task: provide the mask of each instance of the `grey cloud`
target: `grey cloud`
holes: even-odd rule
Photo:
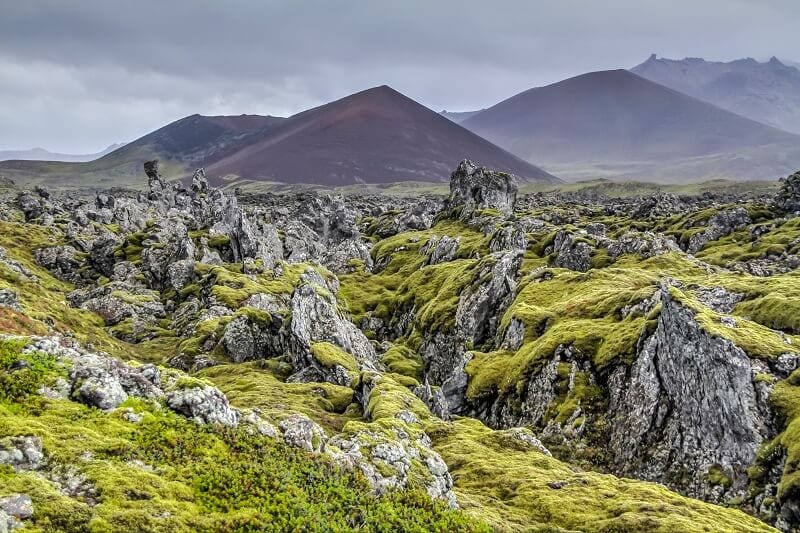
[[[136,1],[94,0],[71,2],[56,0],[0,0],[0,148],[25,148],[36,144],[63,151],[94,151],[114,141],[127,140],[190,113],[252,113],[289,114],[371,86],[386,83],[434,109],[467,109],[484,107],[527,88],[591,70],[631,67],[653,52],[670,57],[698,56],[725,60],[740,57],[795,57],[798,4],[793,0],[713,0],[697,1],[610,0],[603,2],[571,0],[547,1],[408,0],[404,2],[340,0],[277,1],[213,0]]]

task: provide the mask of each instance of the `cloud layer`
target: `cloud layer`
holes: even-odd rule
[[[254,113],[288,115],[371,86],[387,84],[434,109],[464,110],[484,107],[523,90],[591,70],[632,67],[654,52],[667,57],[699,56],[718,60],[778,56],[796,60],[796,21],[800,19],[800,4],[794,0],[674,0],[539,1],[407,0],[403,2],[339,0],[270,1],[227,0],[118,1],[0,0],[0,149],[19,149],[37,146],[64,152],[95,152],[114,142],[131,140],[170,121],[192,113],[211,114]]]

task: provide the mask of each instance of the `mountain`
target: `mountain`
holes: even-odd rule
[[[781,59],[781,62],[788,66],[795,67],[793,68],[800,69],[800,62],[791,60]]]
[[[0,161],[13,160],[26,160],[49,161],[72,162],[88,162],[99,158],[123,146],[125,143],[116,143],[99,152],[91,154],[70,154],[54,153],[42,148],[35,148],[27,150],[0,150]]]
[[[557,178],[505,151],[387,86],[380,86],[363,91],[322,106],[294,115],[271,129],[258,135],[239,151],[206,167],[206,174],[213,180],[239,178],[247,180],[342,185],[357,183],[385,183],[405,181],[443,182],[448,179],[452,168],[462,159],[469,158],[483,165],[514,174],[525,180],[554,182]]]
[[[443,116],[456,123],[460,123],[478,113],[483,110],[472,111],[452,112],[445,110],[443,110],[439,113]]]
[[[464,121],[463,126],[525,159],[543,164],[565,179],[578,179],[605,177],[670,181],[687,181],[722,178],[772,179],[788,174],[800,165],[800,137],[745,118],[660,85],[625,70],[613,70],[585,74],[544,87],[531,89],[510,98]]]
[[[165,176],[180,177],[210,160],[216,160],[235,151],[254,133],[266,130],[284,120],[279,117],[252,115],[226,116],[203,116],[195,114],[178,120],[167,125],[90,162],[26,161],[15,160],[0,163],[0,175],[14,180],[18,183],[47,183],[65,186],[104,187],[125,185],[133,178],[141,176],[143,161],[159,158]]]
[[[782,62],[774,57],[763,63],[750,58],[728,62],[713,62],[698,58],[687,58],[680,60],[659,58],[654,54],[644,62],[630,70],[636,74],[668,87],[703,100],[743,116],[795,133],[800,133],[800,68]]]
[[[260,181],[333,185],[410,181],[443,182],[461,159],[468,158],[487,166],[515,174],[525,180],[557,182],[558,178],[509,153],[388,87],[382,85],[287,118],[254,115],[224,116],[193,115],[171,123],[89,163],[63,163],[34,161],[9,161],[0,163],[0,175],[21,183],[52,182],[57,179],[59,184],[104,187],[129,183],[130,178],[141,174],[143,161],[159,158],[163,174],[169,178],[187,177],[197,167],[204,167],[211,182],[228,184]]]

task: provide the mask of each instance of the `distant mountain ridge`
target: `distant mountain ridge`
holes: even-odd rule
[[[109,146],[105,149],[99,152],[91,154],[67,154],[51,152],[43,148],[35,148],[27,150],[0,150],[0,161],[13,160],[59,161],[66,162],[86,162],[94,160],[107,154],[125,145],[125,143],[116,143]]]
[[[800,137],[732,113],[648,80],[626,70],[615,70],[589,73],[543,87],[530,89],[501,102],[465,120],[462,125],[524,159],[537,161],[565,179],[608,177],[620,179],[653,179],[671,182],[724,178],[747,179],[773,179],[790,173],[800,165]]]
[[[726,62],[707,61],[701,58],[687,58],[680,60],[660,58],[653,54],[647,60],[631,69],[637,75],[749,118],[794,133],[800,133],[800,70],[795,66],[786,64],[774,57],[763,63],[750,58]]]
[[[211,182],[230,185],[256,181],[329,185],[346,185],[360,183],[387,183],[404,181],[445,182],[459,161],[468,158],[493,169],[509,172],[529,181],[559,182],[555,176],[511,154],[387,86],[381,86],[363,91],[287,118],[255,115],[225,116],[191,115],[160,128],[94,161],[86,163],[59,163],[43,161],[7,161],[0,164],[0,174],[21,183],[45,182],[56,177],[63,183],[90,186],[115,186],[141,174],[143,161],[159,158],[164,176],[175,178],[188,176],[197,167],[204,167]]]
[[[440,113],[443,116],[454,122],[459,124],[478,113],[485,109],[480,109],[482,110],[469,111],[451,112],[443,109]]]

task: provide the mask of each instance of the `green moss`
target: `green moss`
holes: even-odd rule
[[[221,234],[219,235],[214,235],[208,238],[207,244],[211,248],[217,249],[221,249],[225,247],[230,245],[231,240],[228,235]]]
[[[745,316],[758,323],[769,328],[800,335],[800,296],[788,297],[784,294],[771,293],[760,297],[740,303],[735,310],[736,314],[740,316]]]
[[[382,355],[381,360],[382,364],[390,371],[413,379],[417,381],[421,381],[424,368],[424,363],[421,357],[418,353],[402,344],[395,343]]]
[[[128,292],[122,291],[117,290],[112,292],[110,295],[126,303],[134,305],[140,305],[153,302],[157,299],[153,294],[132,294]]]
[[[767,525],[740,511],[727,509],[681,496],[657,484],[618,478],[608,475],[581,471],[535,450],[512,444],[499,432],[493,432],[478,422],[470,419],[461,419],[451,424],[432,421],[427,428],[436,449],[448,465],[455,482],[454,490],[462,510],[467,514],[488,523],[496,531],[576,531],[597,532],[622,531],[686,532],[707,531],[712,532],[775,531]],[[565,483],[562,489],[552,489],[550,484],[557,481]]]
[[[405,410],[412,412],[422,420],[430,418],[430,414],[424,403],[406,387],[400,384],[387,374],[381,377],[374,377],[375,382],[368,399],[367,409],[365,415],[370,420],[393,419],[398,412]]]
[[[281,419],[294,412],[302,413],[311,417],[330,430],[340,430],[346,421],[360,416],[360,412],[348,413],[347,409],[353,401],[354,391],[350,388],[328,383],[284,383],[285,378],[291,367],[282,370],[267,363],[252,362],[234,365],[220,365],[202,370],[196,375],[211,382],[226,394],[233,405],[241,407],[257,407],[267,416],[274,419]]]
[[[33,473],[0,471],[0,497],[17,492],[31,495],[36,511],[29,524],[31,530],[72,532],[93,531],[133,532],[138,531],[317,531],[320,524],[337,531],[378,530],[383,527],[419,530],[430,527],[443,531],[486,531],[486,526],[416,491],[400,491],[381,499],[375,497],[359,470],[343,471],[323,456],[310,457],[306,452],[241,428],[235,430],[199,425],[141,401],[134,408],[144,410],[142,423],[132,425],[116,414],[106,414],[72,402],[46,400],[35,406],[0,402],[0,436],[36,434],[42,438],[50,469],[60,464],[72,464],[96,490],[98,502],[93,506],[61,494],[55,484]]]
[[[31,394],[35,393],[40,387],[47,384],[58,375],[62,373],[61,368],[54,357],[45,354],[35,353],[21,353],[28,341],[22,340],[12,340],[0,339],[0,400],[20,400]]]
[[[340,348],[328,342],[319,342],[311,344],[311,351],[314,358],[324,366],[330,368],[337,365],[341,366],[350,371],[357,372],[359,368],[358,364],[354,357]]]
[[[731,478],[729,477],[721,466],[717,465],[713,465],[708,469],[707,477],[709,484],[714,485],[721,486],[727,488],[731,486],[733,482]]]

